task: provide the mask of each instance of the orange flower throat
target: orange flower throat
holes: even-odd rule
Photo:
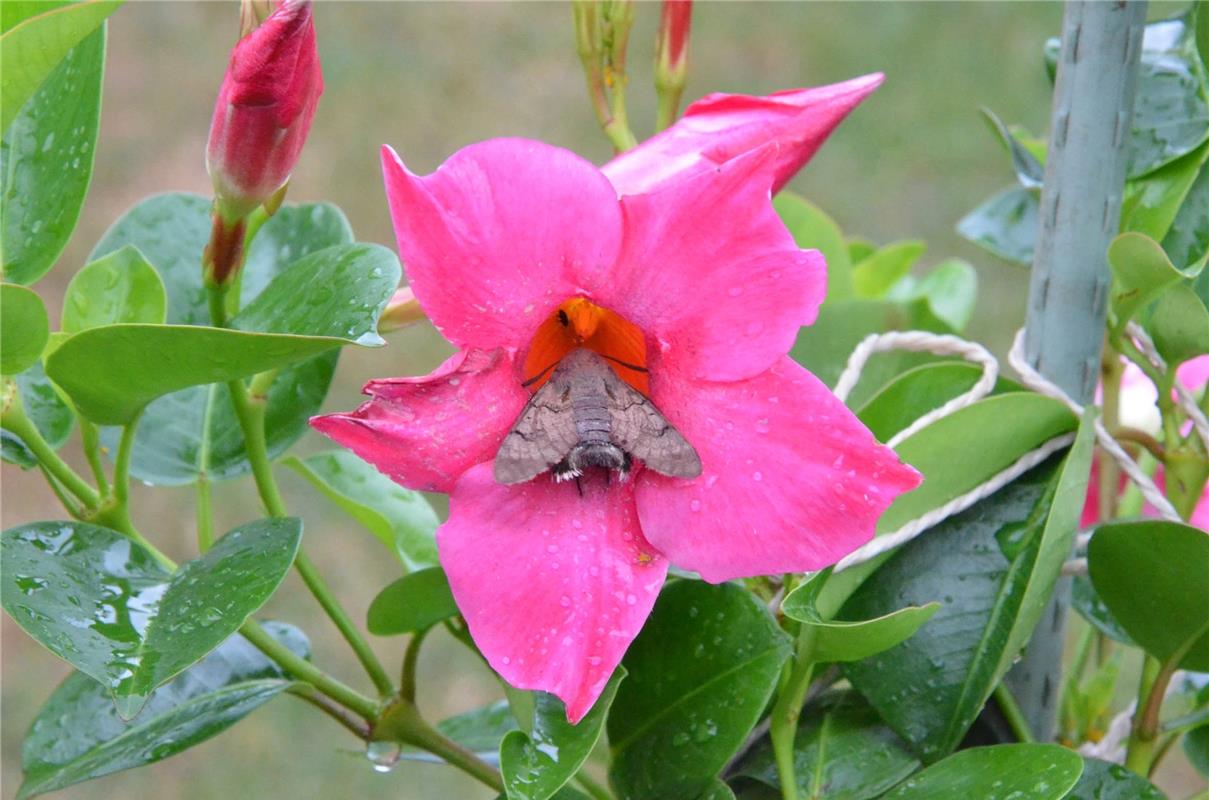
[[[549,378],[554,366],[575,348],[587,348],[603,356],[623,380],[645,395],[649,395],[649,380],[645,339],[639,328],[613,311],[599,306],[584,298],[576,297],[562,303],[553,315],[541,324],[535,334],[524,362],[523,373],[525,384],[531,392],[536,392]]]

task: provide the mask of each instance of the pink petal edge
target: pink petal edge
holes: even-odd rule
[[[705,471],[695,480],[671,479],[646,470],[637,480],[636,496],[639,518],[648,540],[676,566],[698,572],[704,580],[715,583],[742,577],[814,570],[833,564],[872,539],[878,518],[896,497],[918,486],[922,477],[887,448],[876,443],[871,433],[816,377],[786,357],[766,372],[745,382],[717,383],[671,379],[654,381],[653,399],[699,453]]]
[[[589,711],[651,611],[667,572],[667,562],[643,539],[634,506],[633,484],[584,480],[582,498],[573,483],[555,484],[547,474],[515,487],[495,483],[489,463],[471,469],[457,483],[451,495],[449,520],[437,531],[438,551],[454,596],[467,621],[472,637],[494,670],[514,687],[551,692],[565,701],[569,721],[574,725]]]
[[[373,398],[352,412],[312,417],[311,427],[349,449],[400,484],[417,490],[449,492],[462,474],[475,465],[491,459],[529,397],[516,378],[514,361],[502,351],[467,350],[455,354],[428,376],[374,380],[366,384],[364,391]]]

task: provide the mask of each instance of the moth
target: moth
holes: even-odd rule
[[[697,452],[648,399],[620,378],[601,355],[583,348],[571,352],[556,365],[549,381],[534,394],[503,441],[494,460],[494,477],[502,485],[526,482],[549,469],[557,481],[579,478],[590,466],[617,472],[624,479],[636,458],[648,468],[672,477],[692,478],[701,475],[702,467]]]

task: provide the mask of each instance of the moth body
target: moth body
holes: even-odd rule
[[[624,480],[636,458],[657,472],[676,477],[695,477],[701,473],[701,463],[694,449],[648,400],[619,377],[601,355],[586,349],[573,350],[555,367],[550,379],[530,400],[499,449],[493,466],[496,480],[507,485],[526,481],[549,469],[557,481],[580,477],[590,467],[618,473]]]

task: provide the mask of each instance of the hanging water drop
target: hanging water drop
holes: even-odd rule
[[[399,743],[386,740],[368,742],[366,749],[366,756],[375,772],[389,773],[400,758],[401,748]]]

